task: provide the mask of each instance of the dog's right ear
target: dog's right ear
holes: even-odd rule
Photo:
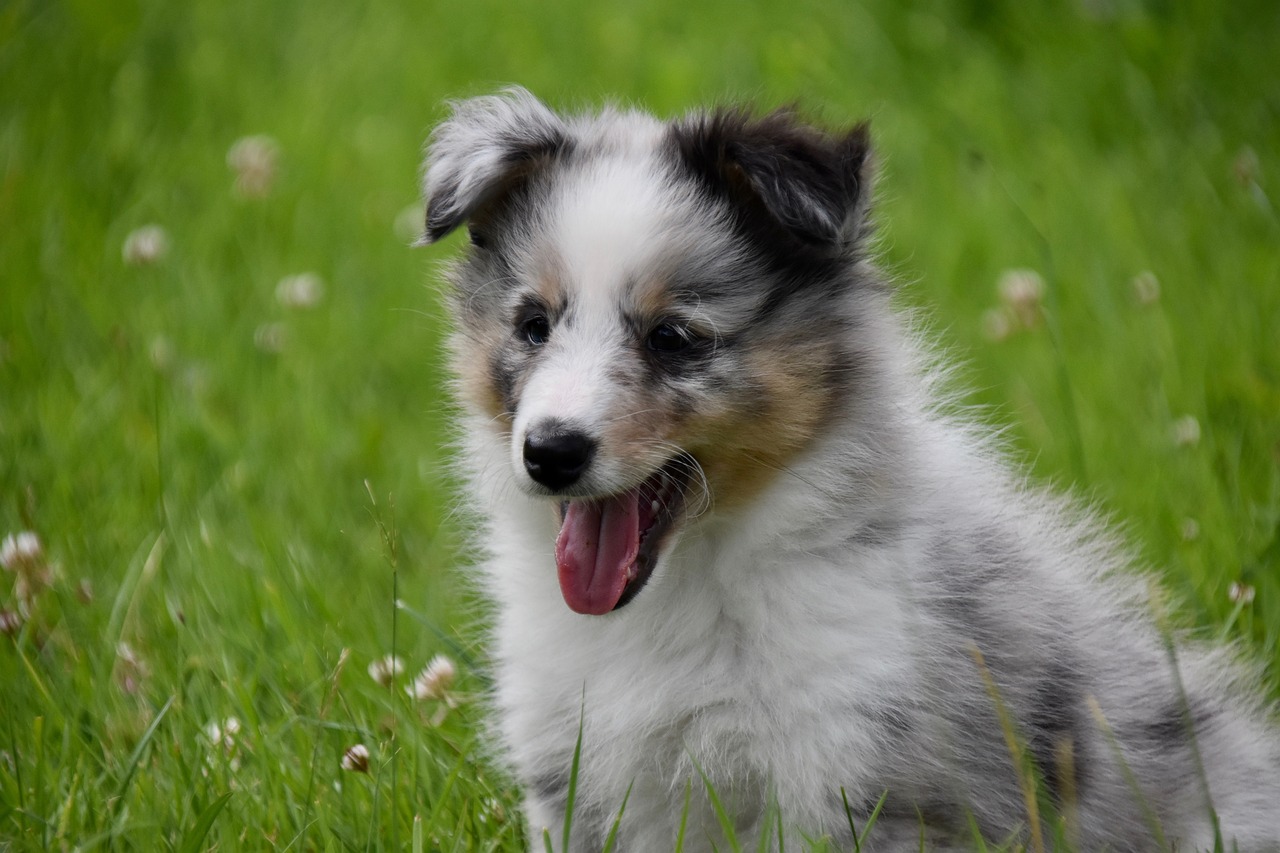
[[[571,146],[570,132],[564,121],[528,91],[520,87],[511,87],[496,95],[479,97],[451,103],[453,114],[435,130],[430,141],[424,171],[423,190],[427,202],[425,232],[416,245],[425,245],[439,240],[511,190],[520,181]]]

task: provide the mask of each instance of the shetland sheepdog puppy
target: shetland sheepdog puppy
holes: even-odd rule
[[[1123,550],[1087,512],[1023,483],[982,432],[939,405],[938,368],[899,312],[870,252],[871,153],[867,128],[819,129],[789,111],[714,110],[667,122],[628,109],[562,116],[520,88],[457,103],[430,140],[425,175],[427,244],[465,225],[471,245],[451,270],[462,455],[482,536],[483,586],[495,604],[491,640],[497,742],[522,786],[533,847],[541,850],[544,827],[559,847],[573,779],[570,850],[597,852],[616,829],[615,850],[725,849],[727,834],[749,848],[830,836],[842,849],[874,850],[971,849],[977,840],[1086,851],[1210,850],[1218,836],[1243,851],[1280,850],[1280,740],[1252,678],[1225,650],[1173,644],[1154,625]]]

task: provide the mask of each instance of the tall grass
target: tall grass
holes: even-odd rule
[[[481,747],[482,609],[466,589],[465,525],[452,500],[436,262],[454,250],[409,251],[421,143],[446,99],[520,81],[559,106],[591,105],[608,95],[670,114],[713,100],[796,101],[834,122],[871,116],[879,151],[881,244],[906,306],[925,310],[943,343],[968,364],[967,381],[1038,477],[1074,487],[1122,517],[1142,558],[1161,567],[1188,624],[1235,639],[1268,662],[1273,683],[1280,657],[1280,236],[1280,89],[1273,69],[1280,7],[1264,1],[1220,5],[1127,2],[933,4],[804,0],[795,4],[558,2],[514,8],[496,2],[395,4],[17,0],[0,7],[0,535],[34,530],[44,551],[25,581],[6,571],[0,591],[0,847],[180,849],[521,849],[518,796]],[[1044,285],[1042,321],[1020,328],[996,291],[1004,272],[1032,269]],[[457,661],[457,681],[420,701],[403,689],[435,653]],[[382,686],[367,668],[394,651],[406,670]],[[148,223],[163,228],[165,251],[134,237]],[[343,755],[362,743],[368,766],[344,771]]]

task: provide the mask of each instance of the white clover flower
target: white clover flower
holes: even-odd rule
[[[1240,185],[1247,188],[1256,183],[1260,173],[1260,161],[1257,153],[1252,147],[1245,145],[1238,151],[1232,163],[1232,172]]]
[[[24,621],[21,615],[17,612],[8,609],[0,610],[0,634],[12,636],[17,634],[21,629]]]
[[[151,342],[149,350],[150,359],[154,368],[162,373],[168,371],[174,363],[175,351],[172,342],[166,337],[158,334]]]
[[[382,686],[387,687],[404,672],[404,663],[398,656],[388,655],[371,663],[368,667],[368,673],[373,680]]]
[[[1131,288],[1135,298],[1139,304],[1146,306],[1156,303],[1160,297],[1160,282],[1152,271],[1142,271],[1131,280]]]
[[[212,746],[222,748],[229,753],[236,748],[236,737],[242,728],[239,721],[235,716],[224,719],[220,723],[216,720],[208,722],[204,729],[205,736]]]
[[[1002,308],[992,308],[983,313],[982,326],[985,337],[994,342],[998,342],[1006,340],[1013,330],[1012,319],[1009,312]]]
[[[407,693],[418,701],[438,700],[446,697],[456,678],[456,667],[450,658],[442,654],[436,654],[410,685],[405,688]]]
[[[22,531],[16,534],[8,534],[0,545],[0,564],[6,569],[17,572],[26,572],[42,566],[44,561],[43,548],[36,533],[29,531]]]
[[[418,202],[405,207],[396,215],[393,225],[393,232],[400,241],[407,245],[411,245],[421,238],[424,230],[425,216],[423,205]]]
[[[129,643],[122,641],[116,647],[117,658],[115,670],[115,676],[120,687],[126,694],[135,694],[140,690],[142,683],[150,674],[149,668],[147,664]]]
[[[122,662],[132,665],[141,665],[141,660],[129,642],[121,641],[117,645],[117,658]]]
[[[1002,273],[996,286],[1001,300],[1021,326],[1028,329],[1035,327],[1039,322],[1041,314],[1041,304],[1045,289],[1044,281],[1038,272],[1028,269],[1010,269]]]
[[[38,536],[32,531],[23,531],[16,534],[9,534],[0,544],[0,565],[16,574],[14,594],[18,601],[19,612],[24,617],[29,615],[32,604],[40,593],[52,586],[55,579],[56,566],[49,564]]]
[[[1186,415],[1175,420],[1171,427],[1171,433],[1174,443],[1180,447],[1196,446],[1201,438],[1201,428],[1197,419],[1192,415]]]
[[[236,140],[229,150],[226,159],[229,166],[235,174],[235,189],[241,196],[253,198],[265,197],[276,179],[279,146],[272,137],[265,135],[251,135]]]
[[[169,247],[168,235],[164,228],[157,224],[148,224],[132,231],[127,236],[122,249],[122,256],[125,263],[134,266],[144,266],[156,263],[166,255]]]
[[[1229,598],[1232,602],[1246,605],[1253,602],[1256,594],[1255,588],[1251,585],[1241,583],[1237,581],[1231,584],[1228,591]]]
[[[314,307],[322,299],[324,292],[324,282],[318,275],[312,272],[306,272],[288,276],[280,280],[275,291],[276,300],[285,308],[302,309]]]
[[[254,334],[254,344],[260,351],[270,354],[277,354],[283,351],[286,343],[286,329],[281,323],[266,323],[257,327]]]
[[[355,744],[346,750],[342,758],[341,765],[342,769],[354,772],[367,773],[369,769],[369,763],[370,755],[367,747],[362,744]]]
[[[225,757],[226,765],[233,772],[240,768],[239,742],[237,736],[242,729],[239,719],[233,716],[224,719],[220,722],[216,720],[211,721],[203,728],[203,734],[212,749],[206,756],[206,763],[211,767],[220,763],[219,753]]]

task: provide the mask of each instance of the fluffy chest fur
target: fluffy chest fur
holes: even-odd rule
[[[573,810],[573,850],[599,850],[620,812],[620,849],[669,850],[684,826],[687,850],[724,846],[717,800],[740,844],[833,835],[846,847],[874,813],[880,814],[862,850],[966,849],[975,841],[1064,839],[1079,850],[1203,849],[1220,833],[1250,851],[1280,850],[1272,812],[1280,797],[1280,742],[1249,678],[1222,649],[1170,646],[1145,611],[1122,550],[1086,512],[1021,484],[977,429],[940,413],[923,349],[897,314],[868,254],[869,143],[865,126],[828,133],[788,115],[722,111],[665,123],[633,111],[564,118],[522,91],[460,103],[434,136],[426,175],[428,243],[466,223],[473,247],[452,271],[464,456],[473,508],[482,520],[482,582],[496,606],[492,641],[497,739],[523,786],[534,847],[544,826],[560,839],[576,748],[582,751]]]
[[[609,616],[586,619],[563,606],[546,543],[557,535],[553,515],[517,499],[494,519],[514,548],[488,563],[489,586],[500,603],[494,648],[503,737],[523,778],[536,780],[531,822],[555,826],[557,811],[540,806],[563,802],[580,719],[583,745],[577,801],[584,835],[610,822],[631,789],[624,834],[642,849],[664,849],[674,842],[686,783],[694,783],[693,819],[714,827],[698,765],[719,796],[737,805],[735,815],[746,838],[756,832],[770,801],[788,804],[788,819],[819,828],[838,812],[840,786],[859,802],[882,793],[870,768],[884,768],[893,743],[891,708],[909,702],[917,684],[912,626],[895,570],[906,561],[899,548],[867,547],[858,555],[822,545],[771,519],[736,518],[684,540],[667,556],[640,600]],[[543,555],[543,571],[530,571],[530,553]],[[777,500],[785,502],[786,484],[778,485]]]

